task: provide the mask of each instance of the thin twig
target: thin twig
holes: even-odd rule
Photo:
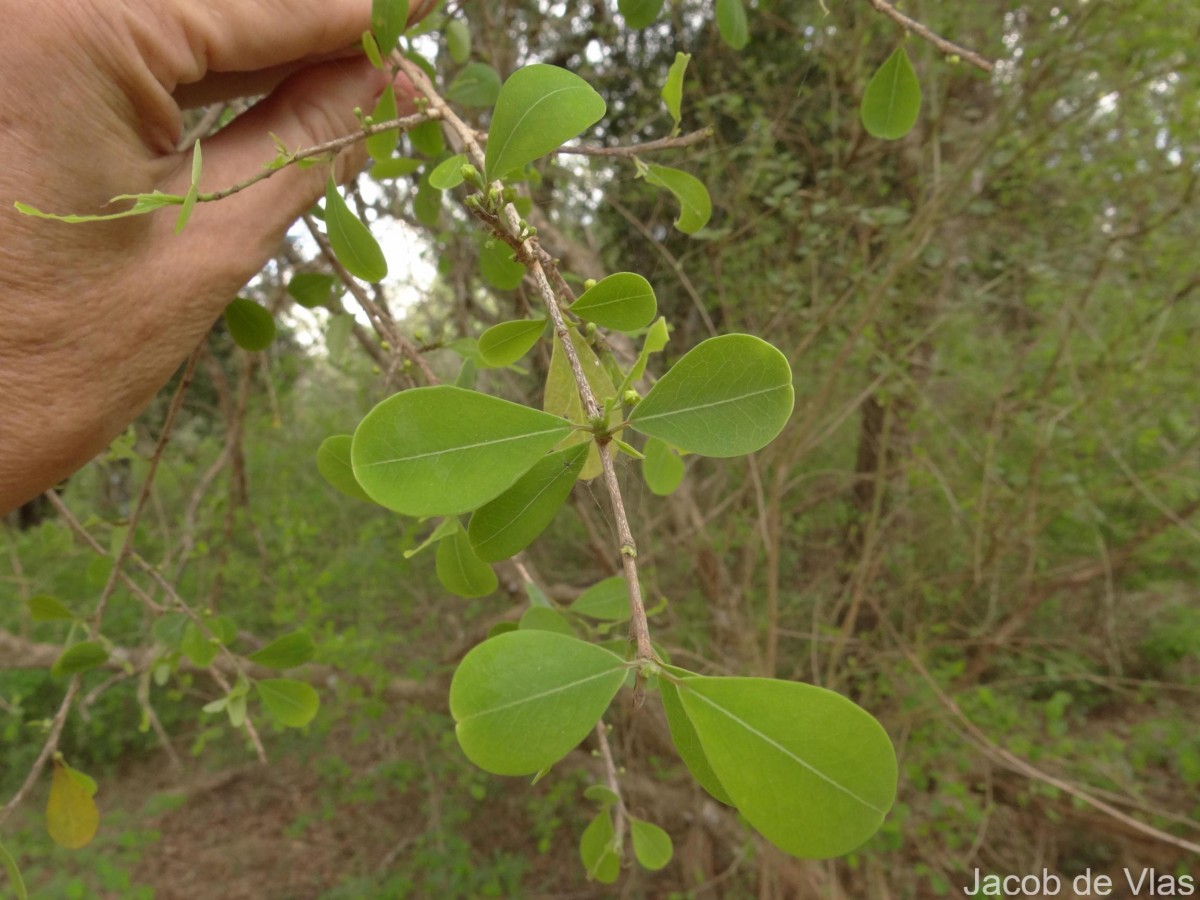
[[[41,751],[18,790],[0,812],[0,826],[4,823],[21,803],[35,784],[47,762],[57,749],[59,740],[71,707],[80,685],[80,675],[75,675],[71,680],[60,706],[54,717],[51,727]]]
[[[1041,770],[995,743],[967,717],[952,697],[946,694],[921,661],[901,638],[874,597],[868,594],[868,601],[875,611],[884,629],[900,651],[925,682],[940,703],[954,718],[970,740],[986,755],[999,765],[1031,780],[1040,781],[1058,789],[1108,816],[1145,835],[1200,855],[1200,844],[1178,837],[1135,819],[1073,784]]]
[[[921,37],[949,56],[956,56],[988,73],[993,71],[995,64],[975,52],[939,36],[926,26],[901,12],[885,0],[867,0],[874,8],[906,29]]]
[[[634,158],[640,154],[670,149],[685,148],[712,138],[714,128],[710,126],[678,137],[669,137],[632,145],[607,147],[603,146],[575,145],[561,147],[555,152],[560,155],[582,155],[596,157]]]
[[[332,249],[327,237],[317,226],[311,216],[306,214],[303,220],[326,259],[389,344],[418,366],[427,384],[438,385],[440,381],[420,351],[399,329],[389,313],[377,304],[341,263]]]
[[[623,847],[627,820],[627,810],[618,777],[618,772],[607,736],[607,727],[602,718],[596,725],[595,729],[600,755],[603,765],[607,787],[617,796],[618,800],[614,808],[614,838],[613,843],[618,847]]]

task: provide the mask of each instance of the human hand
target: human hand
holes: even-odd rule
[[[272,255],[289,225],[323,193],[324,167],[292,167],[222,202],[199,205],[181,236],[173,235],[173,211],[76,227],[21,216],[12,206],[18,200],[55,213],[100,213],[113,195],[154,191],[187,193],[191,151],[177,152],[184,108],[264,92],[269,96],[204,143],[203,191],[227,187],[251,177],[275,156],[272,133],[297,150],[356,130],[355,108],[371,109],[388,80],[353,49],[369,25],[372,0],[59,0],[38,4],[0,0],[5,27],[0,38],[0,464],[0,515],[36,495],[88,462],[130,423],[198,342],[237,291]],[[338,157],[338,175],[346,178],[366,161],[359,143]],[[433,0],[417,0],[411,20],[425,15]],[[396,84],[401,105],[410,95],[406,82]]]

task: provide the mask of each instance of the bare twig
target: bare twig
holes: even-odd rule
[[[43,747],[18,790],[0,812],[0,826],[5,822],[22,802],[36,782],[47,762],[57,749],[59,740],[71,707],[80,685],[80,677],[76,674],[72,679],[52,723]]]
[[[618,777],[618,772],[607,736],[608,727],[602,719],[594,726],[605,775],[606,786],[617,796],[618,801],[614,808],[614,844],[619,847],[623,847],[627,820],[627,812]]]
[[[901,12],[885,0],[867,0],[876,10],[894,21],[902,27],[916,34],[932,44],[947,55],[956,56],[988,73],[993,71],[995,64],[975,52],[952,42],[936,34],[926,26]]]
[[[560,155],[581,155],[599,157],[632,158],[641,154],[670,149],[685,148],[709,139],[714,134],[711,126],[681,136],[664,138],[632,145],[607,147],[603,146],[575,145],[561,147],[556,152]]]

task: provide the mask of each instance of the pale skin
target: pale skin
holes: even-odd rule
[[[44,3],[0,2],[0,193],[0,514],[10,511],[84,466],[126,428],[196,346],[231,299],[274,253],[288,226],[322,194],[328,167],[290,168],[232,198],[198,206],[182,234],[174,235],[174,211],[98,224],[70,225],[24,217],[13,208],[15,200],[55,213],[99,213],[115,195],[153,191],[187,193],[191,154],[174,149],[182,133],[182,110],[223,99],[267,93],[267,98],[204,144],[203,191],[225,188],[256,174],[275,154],[270,132],[296,150],[356,131],[355,107],[370,111],[388,80],[354,50],[370,22],[371,0],[48,0]],[[337,175],[344,179],[360,168],[366,155],[358,143],[338,157]],[[419,15],[432,4],[424,0],[411,4]]]

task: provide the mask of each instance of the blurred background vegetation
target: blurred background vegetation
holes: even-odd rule
[[[615,889],[588,885],[577,859],[577,837],[591,812],[580,794],[599,772],[586,745],[537,786],[489,777],[467,764],[454,741],[444,695],[455,662],[498,621],[518,616],[526,602],[517,573],[501,565],[501,591],[477,602],[451,598],[436,584],[431,553],[405,559],[423,529],[334,493],[315,472],[314,451],[402,383],[371,335],[342,314],[300,311],[283,289],[293,273],[323,268],[313,244],[297,232],[249,292],[275,312],[282,334],[266,354],[248,355],[214,328],[136,535],[136,550],[197,606],[232,618],[244,651],[300,626],[317,638],[322,714],[303,734],[264,731],[271,762],[264,768],[224,718],[200,712],[220,691],[204,674],[183,672],[158,686],[148,672],[92,671],[63,738],[67,760],[100,780],[101,838],[80,853],[52,848],[40,820],[44,786],[3,834],[37,897],[956,897],[972,868],[1008,873],[1142,870],[1200,874],[1196,856],[1169,839],[1200,840],[1200,428],[1198,227],[1200,6],[1184,2],[1036,0],[1021,5],[912,2],[905,12],[998,63],[990,76],[909,37],[925,100],[916,131],[895,144],[865,136],[856,109],[868,78],[904,37],[866,1],[762,0],[750,11],[751,43],[738,54],[718,39],[709,3],[672,0],[655,26],[634,33],[606,0],[465,2],[451,9],[471,24],[474,57],[505,73],[528,61],[552,62],[583,74],[610,103],[594,141],[629,144],[670,133],[657,91],[677,50],[693,53],[684,92],[684,131],[712,127],[711,140],[653,158],[701,176],[715,200],[710,227],[691,239],[670,228],[676,210],[622,161],[560,157],[532,187],[543,242],[579,278],[633,270],[649,278],[673,330],[668,361],[714,332],[746,331],[776,343],[793,361],[798,407],[784,435],[752,459],[689,462],[684,486],[668,499],[651,495],[633,462],[622,467],[649,590],[669,602],[651,624],[675,662],[712,674],[772,674],[844,691],[885,723],[901,758],[901,796],[879,835],[848,859],[817,863],[787,859],[691,784],[652,712],[614,708],[615,748],[634,812],[669,829],[678,852],[664,872],[631,871]],[[46,673],[67,626],[30,623],[22,601],[45,592],[86,613],[109,570],[47,504],[6,523],[0,576],[0,788],[11,797],[36,755],[65,684]],[[440,376],[453,379],[461,359],[445,346],[537,306],[526,290],[497,291],[477,275],[477,235],[449,200],[432,227],[410,178],[362,191],[393,246],[408,244],[414,270],[438,273],[417,285],[389,284],[386,301]],[[602,492],[581,483],[554,526],[527,554],[528,571],[559,600],[616,571],[612,522]],[[141,485],[173,384],[113,452],[70,480],[62,500],[105,550]],[[151,646],[146,608],[121,588],[105,617],[105,635],[124,648]],[[528,359],[528,374],[486,372],[481,386],[537,405],[548,358]],[[433,48],[447,83],[461,66]]]

